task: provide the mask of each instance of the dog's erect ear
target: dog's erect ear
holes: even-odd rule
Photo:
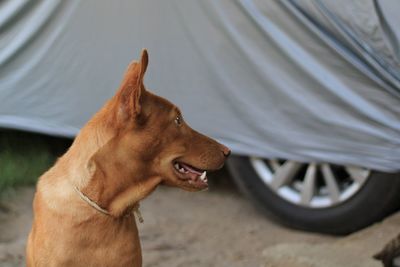
[[[122,110],[126,115],[134,116],[140,114],[141,110],[141,97],[145,89],[143,82],[148,63],[148,54],[146,49],[143,49],[141,55],[140,62],[134,61],[129,65],[122,82],[119,90],[117,94],[118,100],[121,104]]]
[[[143,83],[143,79],[146,71],[147,70],[148,62],[148,53],[146,49],[143,49],[141,53],[140,64],[140,73],[139,78],[140,76],[140,82]]]

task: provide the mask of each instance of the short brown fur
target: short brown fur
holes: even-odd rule
[[[204,189],[206,184],[185,178],[174,167],[174,162],[182,162],[198,169],[211,171],[221,168],[226,158],[230,153],[229,149],[213,140],[192,130],[181,118],[179,109],[168,101],[147,91],[143,82],[148,63],[147,51],[143,50],[140,61],[130,64],[117,93],[104,106],[82,129],[67,153],[59,159],[53,167],[40,177],[33,205],[34,211],[34,220],[27,244],[27,267],[47,267],[78,266],[91,267],[130,266],[137,267],[142,266],[141,247],[135,217],[130,215],[134,206],[156,189],[159,184],[171,185],[192,191]],[[101,213],[82,199],[76,189],[110,214]]]

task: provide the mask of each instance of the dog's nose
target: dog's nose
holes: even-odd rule
[[[227,157],[231,154],[231,150],[227,147],[223,146],[222,151],[225,157]]]

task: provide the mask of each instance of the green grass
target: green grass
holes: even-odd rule
[[[70,144],[72,140],[52,137],[41,135],[17,131],[0,129],[0,194],[10,189],[18,186],[35,184],[39,176],[55,163],[56,158],[64,152]]]

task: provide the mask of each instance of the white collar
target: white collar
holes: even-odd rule
[[[75,186],[73,186],[74,189],[78,194],[82,200],[83,200],[95,209],[105,215],[110,216],[112,215],[106,210],[99,206],[99,205],[84,194]],[[140,223],[142,223],[144,222],[143,218],[139,209],[140,207],[139,203],[137,203],[133,208],[133,212],[136,213],[136,217],[137,216]],[[126,215],[129,216],[129,215],[130,214]]]

